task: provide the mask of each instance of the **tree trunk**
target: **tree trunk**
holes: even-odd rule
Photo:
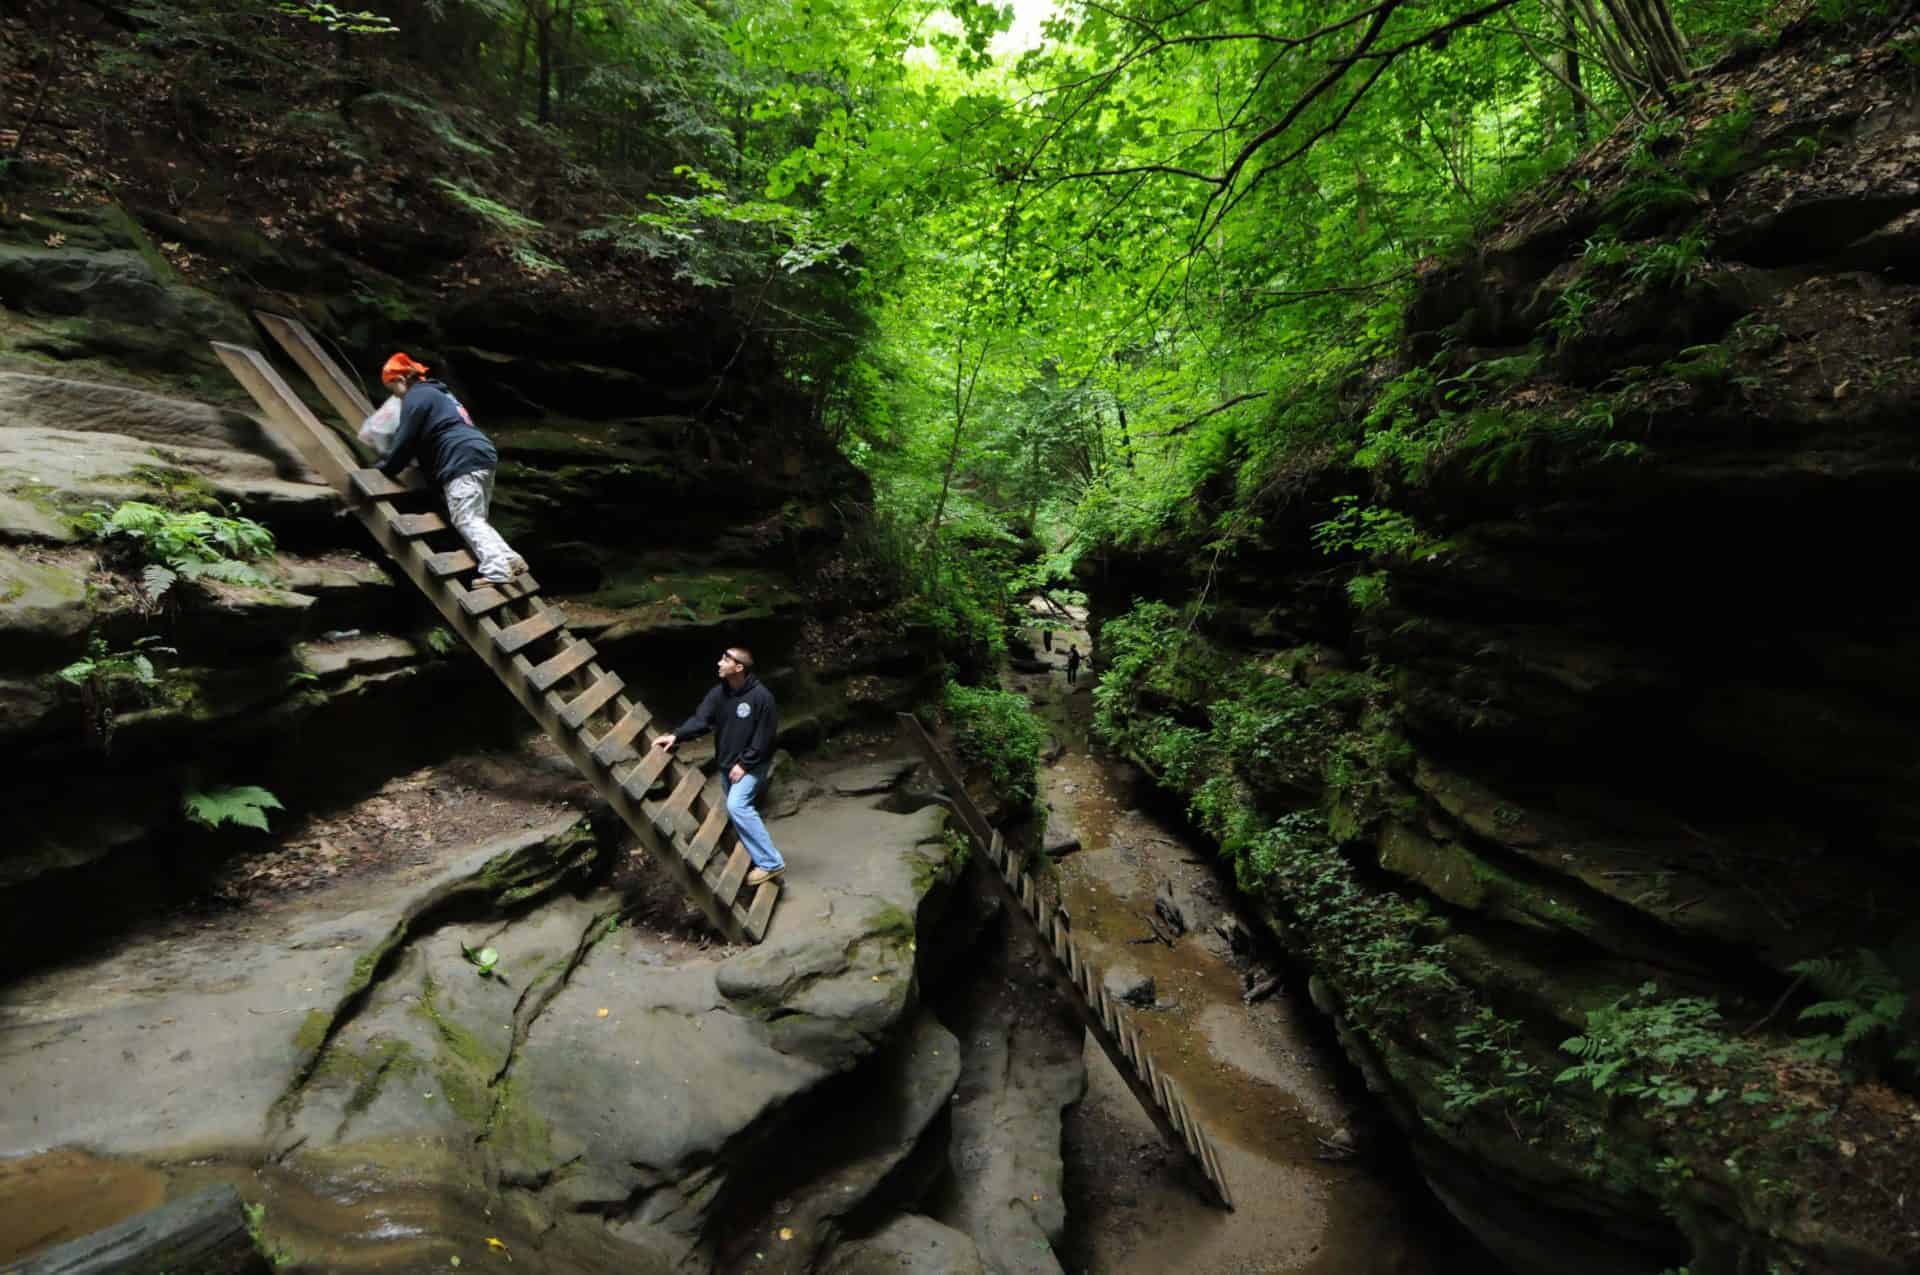
[[[513,75],[511,100],[518,104],[525,87],[525,77],[528,49],[528,40],[533,0],[523,0],[521,16],[516,38],[516,56]],[[517,106],[514,113],[517,117]]]
[[[1556,0],[1554,7],[1560,20],[1561,34],[1565,49],[1562,59],[1562,73],[1571,96],[1573,125],[1577,144],[1583,148],[1589,143],[1590,131],[1588,100],[1582,84],[1580,58],[1577,45],[1577,26],[1570,0]]]
[[[954,390],[955,422],[953,435],[943,472],[942,484],[928,532],[929,551],[937,558],[939,546],[938,533],[942,523],[962,443],[966,418],[977,379],[987,351],[988,342],[982,342],[970,375],[966,373],[964,358],[964,339],[956,348],[956,358]]]
[[[554,14],[549,0],[541,0],[537,21],[538,94],[536,118],[538,123],[544,125],[551,122],[551,88],[553,64],[552,31]]]

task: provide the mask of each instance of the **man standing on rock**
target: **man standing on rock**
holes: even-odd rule
[[[1072,686],[1077,680],[1077,674],[1083,658],[1077,648],[1077,644],[1070,644],[1067,657],[1067,683]]]
[[[774,697],[752,672],[753,656],[746,647],[729,647],[717,661],[720,684],[710,690],[692,716],[673,732],[655,738],[654,747],[670,750],[682,739],[716,732],[716,757],[731,822],[755,866],[745,880],[750,887],[781,876],[786,868],[782,857],[773,844],[754,802],[766,779],[777,728],[777,708]]]
[[[491,442],[473,423],[467,410],[442,382],[426,380],[427,368],[403,352],[389,358],[381,371],[384,386],[401,402],[400,421],[387,454],[377,466],[388,478],[395,478],[416,458],[443,488],[450,522],[471,549],[482,582],[501,585],[528,568],[525,560],[516,554],[487,520],[499,456]]]

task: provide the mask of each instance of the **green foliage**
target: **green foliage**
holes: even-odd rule
[[[475,948],[462,942],[462,951],[464,958],[475,968],[477,975],[484,979],[493,978],[505,980],[505,972],[498,968],[499,953],[492,947]]]
[[[1706,255],[1704,230],[1698,227],[1674,239],[1656,244],[1642,251],[1627,272],[1629,279],[1658,288],[1680,289],[1693,282],[1703,270]]]
[[[372,12],[344,10],[326,0],[274,0],[273,11],[284,15],[303,19],[330,32],[357,35],[391,34],[400,29],[388,19]]]
[[[542,229],[542,223],[527,216],[463,183],[445,178],[435,178],[433,184],[450,198],[456,206],[484,221],[502,234],[517,237],[529,235]]]
[[[1748,95],[1740,93],[1732,106],[1700,128],[1680,158],[1680,169],[1694,181],[1707,184],[1718,182],[1742,170],[1751,163],[1751,149],[1747,141],[1755,118]]]
[[[1502,1017],[1484,1005],[1469,1020],[1454,1026],[1456,1049],[1453,1065],[1439,1077],[1438,1085],[1447,1098],[1443,1109],[1449,1112],[1465,1112],[1488,1102],[1499,1103],[1506,1111],[1536,1117],[1543,1114],[1550,1096],[1544,1072],[1528,1055],[1522,1024]]]
[[[162,678],[152,661],[152,656],[177,654],[174,648],[160,644],[160,639],[150,635],[136,639],[129,648],[113,650],[104,638],[96,635],[89,639],[84,657],[57,670],[57,678],[78,690],[89,733],[103,751],[110,747],[118,708],[127,702],[150,703],[159,696]]]
[[[1828,1064],[1847,1065],[1870,1079],[1883,1073],[1891,1065],[1920,1066],[1920,1040],[1911,1035],[1908,986],[1884,956],[1861,947],[1851,957],[1812,958],[1791,966],[1793,972],[1805,978],[1824,998],[1800,1011],[1800,1022],[1833,1022],[1838,1030],[1807,1037],[1802,1043],[1810,1055]]]
[[[1322,552],[1330,555],[1350,551],[1366,554],[1376,559],[1403,560],[1432,559],[1447,547],[1421,528],[1410,515],[1383,505],[1374,504],[1362,505],[1358,496],[1342,495],[1333,499],[1334,516],[1315,525],[1310,533],[1313,543]]]
[[[250,518],[218,515],[205,510],[177,511],[141,501],[126,501],[108,512],[91,512],[77,520],[80,531],[112,548],[125,548],[136,562],[144,564],[141,574],[142,588],[149,602],[158,602],[178,580],[212,580],[257,587],[270,585],[270,580],[249,562],[270,557],[275,549],[271,531]]]
[[[246,1230],[256,1252],[275,1270],[292,1265],[295,1259],[291,1251],[284,1246],[271,1243],[265,1233],[267,1206],[263,1202],[242,1203]]]
[[[1587,1032],[1563,1041],[1560,1048],[1580,1060],[1555,1076],[1555,1084],[1586,1082],[1593,1092],[1624,1097],[1666,1109],[1716,1105],[1728,1096],[1728,1089],[1718,1087],[1703,1094],[1694,1075],[1704,1065],[1720,1068],[1745,1068],[1757,1057],[1753,1046],[1725,1029],[1718,1007],[1711,1001],[1693,997],[1659,998],[1659,986],[1650,982],[1602,1007],[1588,1012]]]
[[[459,639],[450,629],[443,625],[438,625],[427,630],[424,635],[424,643],[434,655],[444,656],[456,650],[459,645]]]
[[[949,680],[943,694],[943,707],[952,725],[958,753],[968,765],[985,769],[993,789],[1022,809],[1031,808],[1036,800],[1039,755],[1046,739],[1046,729],[1022,694],[992,688],[967,686]]]
[[[263,831],[270,830],[266,811],[283,809],[281,802],[272,792],[256,786],[237,786],[206,790],[190,789],[182,794],[182,810],[189,820],[206,828],[216,828],[228,824]]]
[[[1587,278],[1584,276],[1575,280],[1559,294],[1546,325],[1555,335],[1558,343],[1563,346],[1582,337],[1586,332],[1590,314],[1596,307],[1600,299]]]

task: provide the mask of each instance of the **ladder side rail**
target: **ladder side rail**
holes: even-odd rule
[[[373,412],[374,406],[357,381],[338,364],[303,323],[290,317],[257,310],[254,316],[281,347],[309,377],[338,414],[348,430],[356,433],[364,419]]]
[[[1043,966],[1171,1148],[1188,1160],[1219,1205],[1232,1210],[1232,1198],[1207,1136],[1183,1105],[1177,1113],[1161,1096],[1156,1067],[1123,1013],[1104,997],[1100,972],[1073,952],[1073,959],[1064,959],[1056,947],[1055,935],[1064,935],[1068,928],[1056,909],[1040,900],[1031,878],[1017,862],[998,831],[990,831],[984,840],[974,836],[977,862],[984,857],[1000,870],[982,870],[994,880],[1014,912],[1026,920],[1044,954]],[[982,815],[961,786],[957,769],[914,716],[899,714],[903,729],[948,789],[965,825]],[[1115,1015],[1112,1025],[1101,1011],[1103,1006]]]

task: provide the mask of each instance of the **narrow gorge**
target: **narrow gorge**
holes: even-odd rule
[[[1902,1275],[1920,1268],[1920,905],[1912,872],[1920,609],[1902,590],[1920,367],[1920,29],[1911,6],[1877,0],[1588,0],[1221,6],[406,1],[363,13],[306,0],[31,0],[0,18],[0,711],[11,813],[0,876],[0,1272],[468,1271],[1200,1275]],[[364,391],[396,350],[425,361],[499,450],[491,519],[532,568],[519,584],[481,581],[431,482],[396,516],[469,616],[435,607],[415,565],[362,521],[376,450],[260,315],[291,318]],[[718,930],[700,888],[731,898],[746,874],[712,741],[650,749],[710,688],[720,653],[746,652],[779,713],[758,807],[788,864],[751,933]],[[332,476],[214,347],[257,349],[363,483]]]

